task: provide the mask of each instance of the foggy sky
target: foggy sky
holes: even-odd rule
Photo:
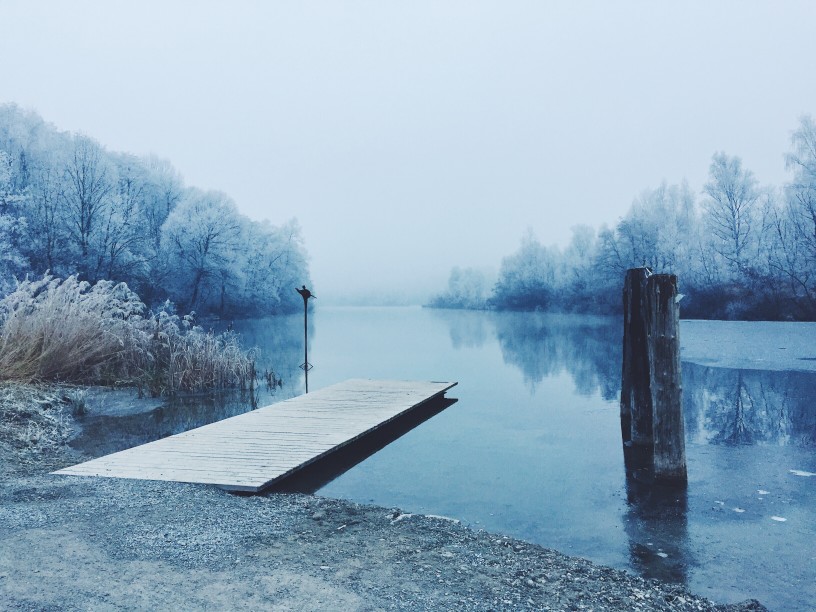
[[[801,114],[816,115],[815,41],[816,2],[380,2],[152,2],[0,0],[0,100],[34,110],[61,129],[87,133],[109,149],[169,158],[189,185],[226,191],[246,215],[279,223],[297,216],[304,233],[316,293],[324,304],[361,294],[404,295],[415,301],[444,287],[452,265],[498,269],[502,257],[514,252],[527,227],[545,244],[566,244],[574,224],[614,225],[641,190],[685,179],[699,193],[715,150],[741,156],[762,184],[782,184],[787,179],[783,157]]]

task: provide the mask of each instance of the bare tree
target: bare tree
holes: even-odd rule
[[[809,316],[816,314],[816,124],[808,115],[800,119],[800,126],[792,135],[793,150],[786,156],[786,166],[794,174],[786,189],[786,207],[782,213],[776,214],[775,225],[779,239],[779,256],[775,261],[776,267],[789,281],[792,294],[803,302]]]
[[[731,158],[724,153],[716,153],[712,158],[709,173],[709,180],[702,191],[709,196],[703,203],[707,225],[714,239],[714,248],[730,265],[735,276],[743,272],[746,262],[747,252],[751,236],[753,208],[759,197],[759,192],[752,172],[743,169],[741,159],[735,156]]]
[[[59,173],[53,166],[48,165],[34,172],[30,193],[31,202],[27,208],[30,242],[30,259],[36,272],[43,273],[48,270],[56,271],[62,262],[66,235],[63,214],[64,186]]]
[[[99,146],[92,140],[84,136],[77,136],[74,141],[74,147],[66,168],[66,186],[64,196],[70,235],[78,248],[84,273],[89,271],[89,259],[94,235],[110,203],[110,197],[114,188],[113,173]]]
[[[111,203],[100,221],[99,241],[96,251],[96,276],[108,279],[124,280],[125,277],[135,278],[144,267],[143,233],[138,225],[138,213],[144,206],[145,179],[144,170],[137,159],[128,155],[122,155],[117,160],[117,188],[111,199]]]

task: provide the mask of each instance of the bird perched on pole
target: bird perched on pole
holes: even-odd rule
[[[312,366],[308,360],[308,298],[316,298],[304,284],[301,288],[296,288],[296,291],[302,296],[304,304],[304,361],[300,368],[304,370],[305,378],[305,390],[307,394],[309,389],[308,380],[308,373]]]
[[[296,288],[296,290],[303,298],[305,304],[309,298],[316,298],[305,285],[302,285],[302,288]]]

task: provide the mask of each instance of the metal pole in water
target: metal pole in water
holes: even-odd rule
[[[313,367],[308,361],[308,299],[311,298],[317,299],[303,284],[302,288],[296,288],[296,291],[302,296],[304,303],[304,363],[300,365],[300,368],[304,370],[305,378],[305,392],[308,393],[308,372]]]

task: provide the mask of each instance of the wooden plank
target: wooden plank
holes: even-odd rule
[[[434,398],[438,398],[457,383],[437,382],[388,381],[353,379],[320,390],[188,431],[54,472],[56,474],[129,478],[214,484],[230,490],[255,492],[355,441]]]

